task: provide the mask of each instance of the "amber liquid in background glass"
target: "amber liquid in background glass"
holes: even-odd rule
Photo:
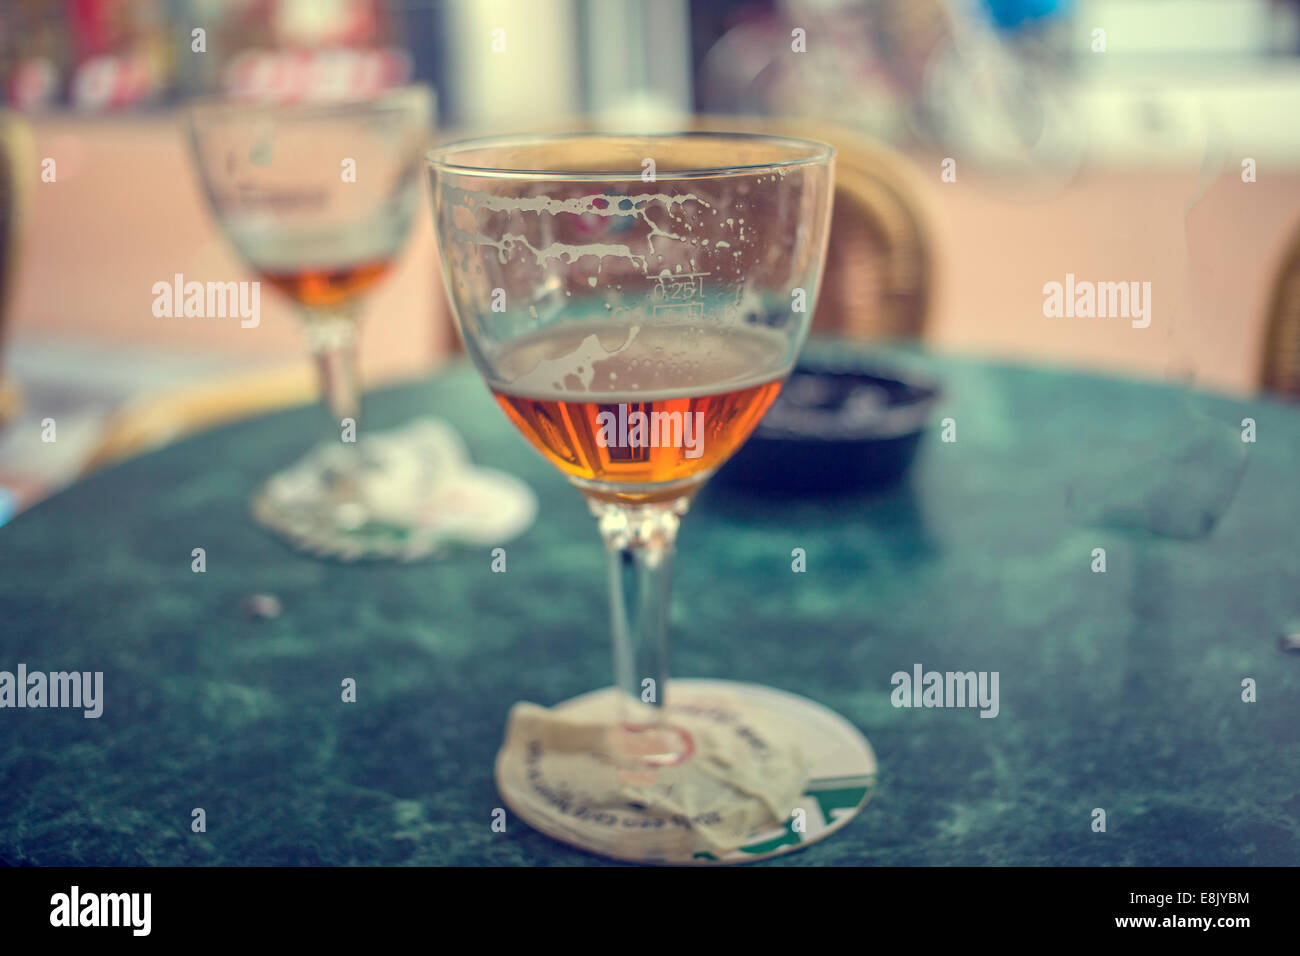
[[[391,268],[392,260],[384,259],[325,269],[301,268],[282,271],[262,270],[261,275],[270,284],[299,303],[310,308],[325,308],[341,304],[367,290],[381,279]]]
[[[503,370],[522,369],[525,374],[508,385],[489,383],[498,402],[527,439],[557,467],[592,493],[587,481],[610,486],[598,497],[647,501],[659,497],[652,486],[672,482],[672,497],[693,490],[691,477],[702,482],[744,442],[778,394],[785,377],[785,342],[759,330],[734,329],[713,333],[697,327],[680,328],[600,326],[565,330],[516,343],[499,363]],[[611,413],[614,421],[634,413],[677,415],[681,428],[671,419],[659,419],[659,428],[647,428],[645,435],[682,440],[657,446],[634,442],[631,428],[608,447],[602,445],[602,412]],[[686,415],[694,415],[696,449],[689,448]]]

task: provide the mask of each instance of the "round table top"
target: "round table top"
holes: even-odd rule
[[[950,434],[930,430],[907,481],[890,491],[831,500],[756,500],[714,483],[699,496],[680,533],[673,608],[673,673],[765,683],[827,704],[867,733],[881,771],[873,802],[843,830],[779,864],[1300,864],[1300,655],[1282,650],[1280,636],[1300,631],[1300,409],[1264,401],[1236,402],[1165,386],[915,354],[907,358],[941,375]],[[424,382],[368,395],[368,428],[435,413],[461,430],[477,463],[517,473],[539,494],[538,521],[507,547],[508,572],[492,573],[490,548],[464,548],[416,565],[344,565],[299,556],[250,521],[247,500],[256,483],[306,450],[321,413],[301,408],[215,430],[97,474],[21,515],[0,533],[0,671],[103,671],[103,715],[87,720],[79,710],[0,709],[0,864],[581,864],[602,862],[511,821],[496,833],[492,765],[512,702],[553,704],[610,682],[604,555],[584,502],[514,431],[472,371],[462,364]],[[993,720],[970,708],[894,707],[892,676],[925,670],[999,673],[999,708]],[[243,605],[251,594],[275,594],[283,608],[275,619],[250,618]],[[191,571],[193,548],[206,549],[206,572]],[[356,702],[342,702],[341,681],[356,679]],[[805,549],[806,572],[792,571],[792,549]],[[193,831],[194,809],[203,808],[207,829]]]

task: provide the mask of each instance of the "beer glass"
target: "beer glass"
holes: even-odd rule
[[[691,760],[695,742],[675,720],[666,659],[670,575],[677,529],[696,492],[745,440],[778,394],[808,332],[825,256],[832,197],[833,149],[821,143],[748,134],[683,133],[650,136],[582,134],[469,141],[440,147],[429,155],[436,232],[449,296],[465,348],[505,414],[529,442],[585,496],[607,548],[615,683],[622,701],[603,748],[625,765],[650,771]]]
[[[390,474],[394,454],[371,455],[361,435],[356,349],[363,299],[390,273],[406,237],[417,205],[432,116],[432,97],[429,89],[413,85],[361,101],[282,104],[201,101],[188,111],[191,142],[203,189],[226,237],[259,279],[296,303],[315,360],[330,420],[320,446],[306,460],[268,480],[253,497],[254,517],[308,552],[344,558],[411,558],[431,551],[439,541],[428,529],[418,490],[407,501],[393,502],[391,489],[416,483]]]

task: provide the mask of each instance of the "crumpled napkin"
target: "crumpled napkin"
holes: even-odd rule
[[[351,561],[368,553],[350,536],[321,526],[318,503],[330,500],[330,476],[354,470],[361,502],[358,524],[365,526],[368,552],[409,560],[432,554],[449,544],[484,546],[504,543],[525,531],[537,514],[537,499],[532,490],[515,476],[473,464],[463,439],[449,423],[437,417],[420,417],[396,428],[366,433],[358,447],[349,448],[338,442],[325,442],[269,480],[254,501],[255,514],[309,551]]]

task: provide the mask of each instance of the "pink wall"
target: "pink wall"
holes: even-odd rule
[[[929,337],[938,346],[961,351],[1105,370],[1152,378],[1185,377],[1189,369],[1202,387],[1246,393],[1255,387],[1274,282],[1288,245],[1300,231],[1300,172],[1260,169],[1258,182],[1246,184],[1233,172],[1216,179],[1188,212],[1199,185],[1196,171],[1161,168],[1088,170],[1058,192],[1028,204],[1007,201],[1008,191],[959,173],[957,183],[940,183],[938,159],[916,163],[918,184],[938,259],[939,282]],[[1153,306],[1151,326],[1140,330],[1121,318],[1048,318],[1043,315],[1043,283],[1064,281],[1067,272],[1091,281],[1150,280]]]
[[[914,159],[918,199],[930,227],[939,271],[929,339],[940,348],[1161,378],[1190,368],[1203,386],[1248,392],[1255,382],[1268,302],[1279,261],[1292,232],[1300,228],[1300,173],[1261,169],[1258,182],[1244,185],[1234,173],[1217,180],[1188,216],[1185,207],[1198,186],[1195,172],[1169,169],[1093,170],[1032,202],[1010,201],[1011,192],[962,169],[956,183],[940,183],[938,157]],[[154,318],[151,285],[177,272],[203,279],[247,276],[220,236],[200,194],[179,124],[173,115],[116,119],[46,118],[34,122],[38,156],[57,159],[57,183],[37,183],[27,255],[18,283],[13,335],[187,348],[253,358],[298,359],[305,348],[288,306],[271,293],[264,297],[261,327],[242,330],[235,321]],[[450,335],[427,211],[421,215],[399,267],[371,299],[363,342],[363,367],[370,381],[418,373],[432,365]],[[1045,318],[1042,285],[1071,273],[1095,281],[1143,280],[1152,282],[1152,327],[1136,330],[1124,319]]]

